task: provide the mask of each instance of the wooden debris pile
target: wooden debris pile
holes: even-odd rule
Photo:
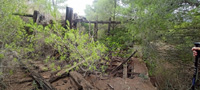
[[[65,82],[70,82],[70,85],[67,85],[69,86],[64,88],[73,88],[79,90],[92,90],[96,87],[94,87],[86,80],[84,78],[81,74],[75,71],[65,72],[64,72],[58,76],[59,75],[55,76],[60,71],[55,72],[53,72],[49,70],[45,70],[45,68],[50,68],[50,66],[42,61],[38,60],[34,61],[28,61],[28,63],[23,62],[20,60],[19,60],[21,68],[25,73],[29,73],[33,80],[20,81],[23,82],[29,82],[36,81],[40,89],[45,90],[56,90],[56,88],[60,85],[54,83],[60,82],[64,83],[63,85],[68,84]],[[135,51],[130,57],[124,60],[124,59],[117,57],[113,58],[112,62],[110,64],[108,69],[106,70],[110,73],[109,77],[114,77],[133,78],[135,74],[133,68],[133,63],[130,61],[129,61],[137,51]],[[71,78],[67,80],[62,80],[67,78]],[[123,70],[126,69],[128,70]],[[59,70],[61,71],[63,70]],[[110,71],[112,72],[109,72]]]

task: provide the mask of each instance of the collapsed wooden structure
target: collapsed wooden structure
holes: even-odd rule
[[[61,20],[63,27],[67,28],[69,27],[70,29],[74,28],[72,29],[77,29],[77,23],[87,23],[91,24],[89,25],[94,24],[94,31],[93,29],[94,35],[93,33],[94,41],[98,40],[97,39],[98,31],[98,24],[108,24],[108,28],[107,33],[108,37],[110,34],[111,26],[114,24],[121,24],[121,22],[117,21],[111,21],[111,19],[110,17],[108,21],[88,21],[85,17],[79,18],[77,14],[75,13],[74,15],[73,10],[73,8],[67,7],[66,8],[66,13],[65,20]],[[28,14],[23,14],[15,13],[12,15],[18,15],[28,17],[32,17],[33,21],[36,23],[41,24],[45,26],[51,23],[51,19],[48,19],[48,21],[44,14],[40,13],[40,12],[35,10],[33,14],[34,15]],[[69,22],[69,25],[67,25],[68,23],[66,22]]]
[[[25,61],[19,58],[18,59],[19,63],[22,70],[27,73],[31,76],[33,80],[29,80],[28,82],[35,81],[42,90],[56,90],[56,88],[51,84],[54,82],[55,82],[60,79],[67,77],[69,77],[72,82],[77,86],[76,90],[93,90],[96,88],[79,73],[75,71],[71,71],[67,72],[66,71],[64,68],[61,70],[59,70],[63,73],[56,72],[60,75],[56,75],[55,77],[55,73],[51,73],[51,76],[48,78],[43,75],[41,75],[41,72],[46,72],[48,71],[43,71],[42,66],[37,66],[38,62]],[[108,80],[110,77],[114,77],[117,74],[123,73],[123,78],[131,78],[135,77],[132,75],[139,75],[139,74],[134,72],[134,70],[127,67],[128,66],[132,65],[127,65],[128,61],[130,61],[131,57],[133,57],[136,53],[138,51],[134,51],[126,60],[120,60],[121,63],[118,65],[113,67],[112,63],[111,66],[111,71],[107,77]],[[110,88],[111,88],[115,89],[110,85],[108,84]],[[103,80],[106,78],[99,78]],[[27,64],[31,64],[33,66],[31,66]],[[40,63],[40,64],[44,65],[41,63]],[[64,72],[61,71],[65,70],[64,71]],[[74,68],[70,68],[72,69]],[[131,69],[131,73],[130,71]],[[24,82],[23,80],[22,82]]]
[[[66,14],[65,25],[67,25],[66,21],[67,22],[68,20],[70,25],[67,26],[71,28],[69,29],[75,28],[76,30],[77,26],[77,23],[81,23],[79,22],[85,23],[94,24],[94,32],[93,30],[94,34],[94,41],[98,40],[97,39],[98,31],[98,24],[108,24],[108,28],[107,35],[109,36],[110,35],[111,25],[114,24],[121,24],[121,22],[117,21],[111,21],[111,18],[109,18],[109,21],[97,21],[99,20],[95,21],[89,21],[85,18],[84,17],[82,18],[78,18],[77,14],[73,14],[73,8],[67,7],[66,10]]]
[[[40,73],[38,73],[34,70],[29,67],[28,66],[28,65],[23,62],[19,60],[21,68],[26,69],[23,71],[27,71],[37,83],[43,90],[55,90],[55,87],[52,86],[52,83],[59,79],[67,76],[71,77],[73,82],[75,82],[75,84],[79,87],[76,89],[81,90],[93,90],[94,88],[88,81],[84,79],[84,77],[79,73],[74,71],[70,71],[73,70],[75,67],[76,66],[68,68],[67,73],[65,69],[60,70],[60,72],[59,72],[51,77],[49,79],[45,79],[44,76],[40,75]],[[108,24],[108,36],[110,33],[112,23],[113,24],[121,24],[121,22],[113,21],[112,22],[110,17],[109,21],[89,21],[85,19],[81,19],[73,17],[73,9],[68,7],[67,6],[66,13],[67,11],[66,16],[64,22],[65,20],[65,26],[63,27],[67,26],[72,29],[73,28],[77,28],[77,23],[83,22],[84,23],[90,23],[94,24],[94,40],[98,39],[97,38],[98,26],[98,24]],[[130,57],[123,61],[120,61],[121,63],[115,67],[110,70],[111,71],[109,75],[110,77],[114,76],[119,73],[124,73],[123,74],[123,78],[127,78],[129,74],[132,78],[134,74],[138,74],[139,73],[135,73],[133,69],[128,69],[128,67],[127,63],[134,55],[137,51],[135,51]],[[38,11],[34,11],[33,15],[27,14],[13,14],[16,15],[24,16],[28,17],[32,17],[34,22],[39,24],[43,21],[45,20],[45,16],[43,15]],[[114,89],[112,85],[108,84],[109,87],[113,89]],[[125,69],[121,72],[122,68]],[[69,21],[69,23],[66,23],[66,21]],[[84,62],[84,60],[80,63],[81,65],[83,61]]]

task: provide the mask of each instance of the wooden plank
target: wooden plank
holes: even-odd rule
[[[41,86],[43,90],[55,90],[51,84],[43,78],[40,74],[33,71],[30,71],[31,75],[37,83]]]
[[[89,82],[84,79],[82,75],[75,71],[72,71],[68,74],[70,74],[70,76],[77,85],[79,90],[93,90],[94,88]]]
[[[51,83],[61,78],[68,76],[68,72],[75,68],[76,67],[86,62],[85,60],[84,60],[80,62],[75,65],[74,65],[69,68],[65,68],[58,72],[54,77],[50,78],[49,82]]]

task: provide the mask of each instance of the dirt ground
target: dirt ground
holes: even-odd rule
[[[92,90],[157,90],[156,87],[153,86],[148,75],[148,70],[144,62],[141,60],[137,58],[132,57],[130,61],[128,63],[128,67],[133,66],[133,68],[134,68],[132,72],[135,72],[132,74],[128,74],[128,76],[127,78],[123,78],[121,73],[119,73],[111,77],[109,76],[98,75],[92,74],[86,76],[83,78],[95,88]],[[19,68],[16,68],[16,70],[13,75],[8,77],[9,78],[3,81],[5,82],[7,87],[6,90],[41,90],[41,89],[37,87],[37,83],[32,79],[29,73],[26,73]],[[78,86],[77,85],[72,79],[70,76],[66,76],[68,77],[60,78],[60,79],[53,82],[50,84],[57,90],[79,90]],[[47,70],[48,71],[43,71],[39,69],[49,65],[44,65],[39,62],[41,61],[38,61],[36,66],[38,67],[38,73],[40,73],[40,75],[48,81],[51,77],[51,72]],[[118,63],[120,63],[120,60],[124,60],[121,58],[112,58],[114,59],[118,59]],[[116,63],[116,60],[115,62],[111,62],[111,64]],[[130,71],[128,68],[128,72]]]

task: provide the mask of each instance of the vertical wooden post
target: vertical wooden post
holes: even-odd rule
[[[127,61],[123,66],[123,78],[126,79],[127,77]]]
[[[77,29],[77,25],[78,21],[77,22],[78,16],[75,12],[73,15],[73,17],[72,22],[73,20],[72,24],[73,23],[72,27],[75,29]]]
[[[72,29],[72,20],[73,12],[73,8],[67,7],[66,8],[66,15],[65,24],[65,28],[67,28],[66,25],[71,29]],[[70,25],[67,25],[66,21],[70,21],[69,22]]]
[[[111,22],[111,18],[109,18],[108,28],[108,32],[107,34],[109,37],[110,33]]]
[[[33,22],[36,23],[38,22],[38,18],[40,13],[39,12],[39,11],[34,10],[33,17]]]
[[[91,24],[89,20],[89,31],[88,32],[89,36],[89,40],[91,37],[91,31],[90,33],[91,29]]]
[[[94,29],[94,41],[97,41],[98,29],[98,24],[99,23],[95,22]]]
[[[53,7],[54,5],[55,7],[55,3],[54,0],[52,0]]]
[[[133,72],[134,74],[134,65],[132,66],[130,66],[131,72],[131,76],[129,77],[133,78],[134,77]]]

